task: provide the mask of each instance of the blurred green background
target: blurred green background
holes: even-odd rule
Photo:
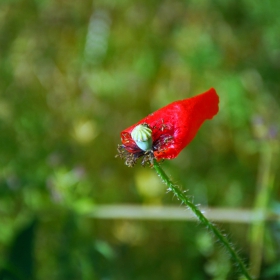
[[[220,97],[220,113],[211,121],[204,124],[195,139],[175,160],[164,162],[163,167],[175,182],[183,186],[193,198],[194,202],[205,207],[244,209],[255,209],[261,215],[267,211],[276,215],[280,212],[279,173],[280,73],[280,2],[275,0],[260,1],[246,0],[185,0],[137,1],[119,0],[74,1],[58,0],[0,0],[0,267],[0,279],[113,279],[193,279],[238,279],[236,268],[225,251],[198,222],[171,220],[98,219],[94,214],[99,205],[120,205],[179,206],[179,202],[169,193],[151,169],[137,166],[132,169],[125,166],[122,160],[115,157],[120,131],[157,109],[172,101],[196,95],[214,86]],[[251,223],[225,222],[221,225],[255,275],[265,279],[280,279],[280,226],[276,219]]]

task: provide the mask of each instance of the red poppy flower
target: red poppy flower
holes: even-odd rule
[[[174,102],[152,113],[137,123],[122,131],[121,134],[122,145],[119,145],[118,151],[121,158],[125,158],[127,166],[133,166],[136,162],[138,158],[143,157],[142,165],[151,161],[151,156],[157,160],[166,159],[173,159],[180,153],[182,149],[192,141],[203,122],[208,119],[212,119],[218,112],[218,108],[219,98],[215,90],[212,87],[211,89],[194,97]]]

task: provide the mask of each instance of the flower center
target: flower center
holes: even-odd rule
[[[137,126],[132,130],[131,135],[132,138],[140,149],[144,151],[147,151],[152,149],[152,131],[147,124],[141,124]]]

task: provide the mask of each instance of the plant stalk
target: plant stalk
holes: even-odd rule
[[[175,196],[191,209],[192,211],[203,225],[205,225],[216,237],[223,245],[227,250],[240,269],[240,272],[244,275],[246,279],[251,280],[253,279],[249,274],[245,265],[229,241],[224,234],[222,234],[220,230],[206,218],[196,205],[192,203],[186,195],[172,182],[168,176],[160,166],[156,160],[153,160],[153,167],[156,171],[158,175],[167,186],[175,195]]]

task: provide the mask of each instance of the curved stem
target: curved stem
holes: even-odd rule
[[[239,268],[241,272],[246,278],[246,279],[251,280],[253,279],[249,274],[243,262],[235,250],[230,244],[230,243],[226,237],[226,236],[222,234],[218,228],[207,219],[197,207],[196,205],[192,203],[184,193],[170,180],[168,176],[160,166],[156,160],[153,161],[153,166],[159,176],[162,180],[168,187],[176,196],[179,199],[193,211],[193,212],[203,225],[205,225],[217,238],[225,247],[230,254],[233,260],[235,261]]]

